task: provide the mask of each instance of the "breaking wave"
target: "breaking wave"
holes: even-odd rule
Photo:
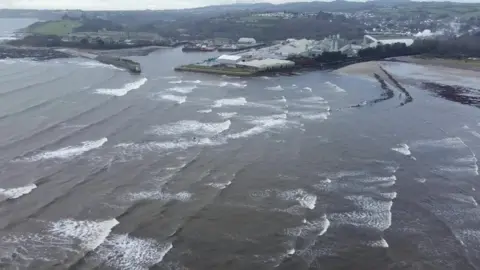
[[[305,87],[302,89],[310,92],[312,92],[312,88],[310,87]]]
[[[346,92],[346,90],[340,87],[335,84],[332,83],[328,81],[324,83],[329,86],[335,90],[337,92]]]
[[[107,138],[103,138],[96,141],[88,141],[82,142],[82,145],[78,146],[70,146],[53,151],[49,151],[43,152],[28,158],[25,158],[24,161],[30,162],[34,162],[42,160],[61,159],[68,159],[76,157],[81,155],[89,151],[102,147],[108,140]]]
[[[238,112],[224,112],[222,113],[218,113],[218,115],[224,119],[228,119],[233,117],[238,114],[236,113]]]
[[[37,187],[35,184],[31,184],[26,186],[21,187],[6,189],[0,188],[0,196],[4,197],[7,199],[16,199],[24,195],[28,194]]]
[[[213,107],[218,108],[226,106],[243,106],[247,104],[247,100],[243,97],[238,97],[240,98],[224,99],[216,100],[213,106]]]
[[[221,189],[220,190],[224,189],[233,183],[230,181],[229,181],[225,183],[209,183],[205,185],[207,185],[217,189]]]
[[[211,113],[212,111],[212,109],[203,109],[205,110],[200,110],[197,112],[202,113]]]
[[[296,189],[298,190],[291,190],[283,192],[277,195],[282,199],[287,200],[294,200],[299,202],[301,206],[312,210],[313,209],[315,208],[317,197],[316,195],[310,194],[305,191],[301,189]]]
[[[74,64],[87,68],[107,68],[115,70],[122,70],[122,69],[115,66],[102,63],[95,61],[68,61],[69,64]]]
[[[197,86],[185,86],[183,87],[174,87],[166,89],[168,91],[177,92],[182,94],[186,94],[191,93],[195,88],[196,90]]]
[[[272,87],[268,87],[264,88],[267,90],[276,91],[283,91],[284,89],[282,86],[278,85],[276,86]]]
[[[181,121],[171,124],[164,125],[155,127],[151,133],[158,135],[181,135],[187,133],[192,133],[196,135],[205,136],[210,136],[218,134],[229,129],[231,124],[230,119],[224,122],[216,123],[204,123],[192,120],[184,120],[186,121]]]
[[[238,133],[230,134],[226,137],[233,139],[244,138],[263,133],[271,129],[280,128],[285,127],[287,123],[287,114],[283,114],[279,115],[274,115],[266,117],[259,117],[254,119],[249,122],[255,126],[247,130]]]
[[[114,89],[97,89],[95,92],[98,94],[108,95],[117,96],[123,96],[127,94],[129,92],[137,89],[144,85],[148,80],[147,78],[144,78],[140,79],[135,82],[125,84],[122,88]]]
[[[95,253],[95,257],[106,264],[107,266],[118,269],[130,269],[141,270],[148,269],[161,262],[166,254],[173,248],[172,243],[159,243],[152,239],[143,239],[134,237],[127,234],[120,235],[113,235],[110,237],[101,245],[99,247]]]
[[[169,95],[161,95],[160,98],[164,100],[173,101],[179,104],[181,104],[185,103],[187,98],[186,96],[181,96],[173,95],[167,94]]]
[[[464,142],[460,138],[456,137],[450,137],[452,138],[447,138],[436,140],[424,140],[416,141],[413,145],[414,147],[421,148],[437,148],[456,149],[465,148],[466,146]]]
[[[55,235],[60,236],[67,239],[74,238],[80,240],[80,246],[84,249],[89,251],[94,250],[102,244],[108,236],[113,228],[120,223],[115,219],[108,220],[104,221],[82,221],[70,219],[67,219],[54,222],[50,225],[49,232]]]
[[[117,145],[114,147],[124,149],[128,151],[140,152],[149,151],[161,151],[174,150],[187,149],[191,147],[200,146],[216,146],[224,144],[226,140],[217,139],[219,140],[213,140],[209,138],[203,138],[195,140],[182,140],[159,142],[153,142],[141,144],[133,143],[123,143]]]
[[[290,228],[286,230],[286,234],[290,236],[299,237],[317,236],[321,236],[325,234],[330,226],[330,222],[328,218],[324,215],[321,219],[319,219],[311,221],[303,220],[302,225],[294,228]]]
[[[128,199],[132,201],[145,200],[156,200],[167,201],[174,200],[181,201],[185,202],[190,200],[192,196],[192,194],[188,192],[181,192],[174,194],[166,192],[160,191],[144,191],[146,192],[132,193],[128,195]]]

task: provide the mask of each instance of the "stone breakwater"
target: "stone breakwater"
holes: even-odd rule
[[[0,46],[0,59],[6,59],[11,58],[9,59],[27,58],[39,61],[49,60],[53,59],[64,58],[70,58],[71,56],[66,53],[47,48],[26,48],[18,47],[4,46]]]

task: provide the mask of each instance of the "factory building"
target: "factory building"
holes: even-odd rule
[[[221,55],[221,56],[217,58],[217,63],[224,65],[230,66],[234,66],[239,62],[241,61],[243,57],[239,55]]]
[[[240,62],[236,65],[243,67],[246,67],[254,69],[258,71],[274,70],[292,67],[296,64],[292,61],[276,59],[263,59],[261,60],[253,60],[244,62]]]
[[[379,45],[393,44],[398,43],[403,43],[409,46],[413,44],[414,40],[412,37],[388,36],[387,36],[366,35],[365,34],[363,41],[363,46],[366,47],[375,47]]]

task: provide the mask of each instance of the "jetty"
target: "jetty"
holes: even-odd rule
[[[97,61],[105,64],[112,65],[119,68],[124,69],[128,71],[136,74],[141,73],[141,66],[139,63],[129,59],[118,57],[103,55],[99,55],[88,52],[84,52],[71,49],[61,48],[63,49],[55,49],[60,52],[65,53],[74,57],[78,57]]]

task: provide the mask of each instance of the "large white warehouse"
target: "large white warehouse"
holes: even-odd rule
[[[379,45],[393,44],[398,43],[403,43],[407,45],[408,46],[412,45],[414,43],[414,39],[411,37],[385,37],[379,36],[365,35],[363,41],[363,45],[366,47],[375,47]]]

